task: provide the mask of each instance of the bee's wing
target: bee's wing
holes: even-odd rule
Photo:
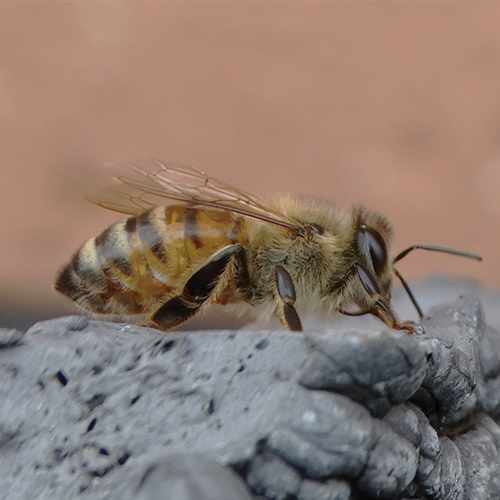
[[[87,200],[97,205],[107,209],[122,213],[136,216],[148,209],[165,203],[160,197],[152,195],[123,184],[114,186],[107,187],[95,193],[84,196]]]
[[[208,176],[204,172],[184,163],[176,161],[164,162],[152,159],[150,160],[124,161],[107,163],[104,167],[111,176],[122,183],[101,191],[86,199],[100,206],[127,214],[136,215],[151,207],[165,204],[165,199],[175,200],[229,211],[282,226],[299,233],[303,227],[300,222],[291,219],[276,211],[262,205],[256,197],[219,180]]]

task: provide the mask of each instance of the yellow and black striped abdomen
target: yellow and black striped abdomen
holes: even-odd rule
[[[164,207],[157,207],[113,225],[96,237],[89,240],[74,254],[72,259],[61,271],[56,281],[56,289],[85,309],[98,314],[141,314],[149,312],[174,294],[181,292],[185,282],[193,272],[218,250],[228,245],[246,242],[242,218],[227,211],[211,209],[202,209],[186,205],[171,205]]]

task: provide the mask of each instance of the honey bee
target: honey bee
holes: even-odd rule
[[[435,246],[413,245],[390,259],[393,229],[384,216],[357,204],[344,211],[327,202],[314,199],[280,196],[262,202],[252,195],[209,176],[201,171],[183,163],[148,160],[134,163],[125,161],[107,164],[108,172],[121,183],[100,192],[89,200],[103,207],[130,215],[127,219],[112,225],[84,244],[58,274],[55,288],[82,308],[94,314],[139,317],[141,325],[167,330],[177,327],[211,304],[248,303],[265,317],[276,316],[287,330],[302,331],[300,316],[305,312],[338,313],[353,315],[373,314],[393,329],[415,331],[410,322],[401,322],[392,307],[391,292],[394,275],[399,278],[420,315],[422,311],[406,282],[394,264],[416,248],[453,254],[481,260],[479,255]],[[169,205],[166,200],[177,202]]]

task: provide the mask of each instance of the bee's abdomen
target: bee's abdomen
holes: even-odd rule
[[[73,256],[71,260],[61,271],[56,282],[56,289],[89,311],[104,314],[139,314],[147,312],[152,303],[159,303],[180,287],[179,278],[223,246],[240,242],[242,238],[241,221],[234,218],[228,212],[203,210],[183,205],[173,205],[149,210],[136,217],[131,217],[108,228],[98,236],[87,241]]]
[[[126,221],[112,226],[95,238],[89,239],[73,256],[71,260],[61,271],[57,279],[55,287],[60,292],[67,296],[85,309],[99,314],[138,314],[142,312],[143,301],[140,294],[135,293],[136,283],[136,270],[131,260],[132,253],[125,229]]]
[[[99,298],[100,292],[107,287],[107,281],[100,267],[94,259],[86,259],[82,258],[82,253],[88,255],[89,248],[96,257],[96,253],[92,246],[94,245],[95,239],[87,241],[73,256],[70,262],[62,269],[57,278],[55,285],[56,290],[67,296],[74,301],[86,309],[99,313],[104,313],[104,303]]]

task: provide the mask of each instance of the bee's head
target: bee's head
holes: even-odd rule
[[[349,295],[360,308],[360,312],[352,313],[341,310],[341,312],[353,315],[372,314],[378,317],[392,328],[398,328],[400,323],[391,307],[391,291],[394,272],[390,255],[390,247],[393,237],[393,231],[387,219],[380,214],[366,210],[362,207],[354,207],[352,212],[354,233],[352,242],[353,256],[350,271],[351,278],[350,283],[351,290]]]
[[[391,307],[391,293],[393,272],[391,263],[389,259],[388,245],[381,232],[362,223],[356,230],[355,237],[355,248],[356,256],[352,271],[361,287],[357,286],[361,296],[358,304],[368,312],[375,315],[392,327],[397,327],[399,322]]]
[[[392,309],[391,304],[391,290],[394,274],[400,279],[413,304],[422,318],[423,313],[404,278],[393,265],[414,249],[421,249],[446,253],[474,259],[480,261],[483,257],[472,253],[435,246],[425,245],[412,245],[401,252],[392,259],[390,257],[390,248],[393,232],[389,223],[382,215],[367,210],[362,207],[354,207],[352,211],[353,232],[352,241],[353,256],[350,267],[349,298],[361,308],[359,312],[350,312],[340,309],[340,313],[352,315],[374,314],[392,328],[414,331],[413,327],[407,323],[401,323]]]

